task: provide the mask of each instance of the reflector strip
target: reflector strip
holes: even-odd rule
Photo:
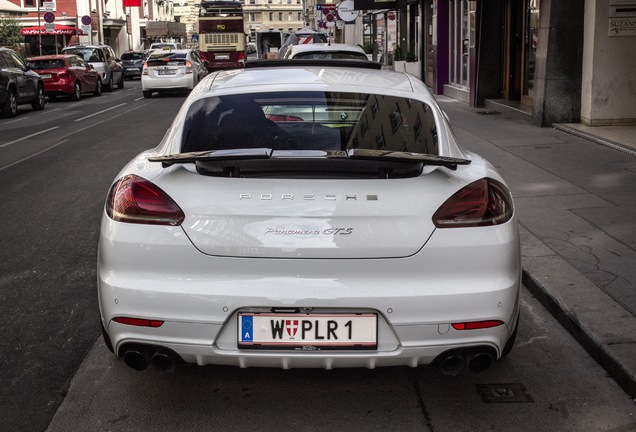
[[[455,330],[471,330],[489,328],[499,326],[505,324],[501,321],[497,320],[488,320],[484,321],[461,323],[453,323],[452,326]]]
[[[165,321],[143,319],[127,317],[117,317],[112,320],[121,324],[137,326],[146,327],[154,327],[152,328],[160,327]]]

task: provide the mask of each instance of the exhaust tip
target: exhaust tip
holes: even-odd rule
[[[167,375],[171,374],[175,371],[176,367],[176,363],[174,359],[169,355],[165,353],[159,352],[152,356],[151,361],[153,366],[159,373],[163,375]]]
[[[464,359],[460,356],[456,355],[452,355],[443,359],[439,364],[439,368],[444,375],[451,376],[455,376],[460,375],[462,371],[464,366]]]
[[[478,353],[468,360],[468,369],[473,373],[479,373],[487,369],[492,365],[493,361],[493,357],[488,353],[482,352],[483,353]]]
[[[126,365],[133,369],[140,371],[144,370],[149,366],[150,356],[148,351],[144,349],[131,349],[124,352],[123,359]]]

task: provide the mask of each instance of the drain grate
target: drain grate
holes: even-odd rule
[[[477,389],[484,403],[532,403],[534,402],[531,396],[527,394],[525,386],[520,383],[504,383],[500,384],[477,384]]]
[[[492,110],[489,110],[485,111],[478,111],[477,114],[484,115],[494,115],[501,114],[500,112]]]

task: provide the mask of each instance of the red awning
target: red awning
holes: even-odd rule
[[[50,32],[47,32],[44,26],[37,27],[25,27],[21,29],[21,34],[25,36],[50,35],[73,35],[77,33],[75,27],[56,24],[54,30]]]

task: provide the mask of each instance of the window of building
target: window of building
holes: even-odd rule
[[[278,14],[278,19],[279,21],[283,21],[283,14],[284,13],[280,12]]]

